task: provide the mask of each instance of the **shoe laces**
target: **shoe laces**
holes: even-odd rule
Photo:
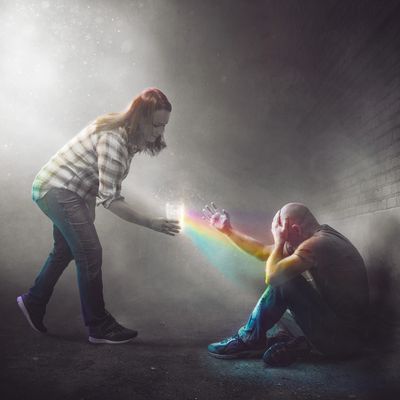
[[[111,324],[107,326],[106,330],[108,331],[106,332],[120,332],[124,330],[125,328],[121,325],[115,320],[113,320]]]
[[[236,334],[232,336],[224,339],[221,342],[221,344],[227,344],[234,341],[241,342],[242,342],[242,339],[238,336],[240,335]]]

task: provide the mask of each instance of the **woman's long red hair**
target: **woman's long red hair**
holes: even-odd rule
[[[138,129],[139,123],[142,119],[147,120],[152,123],[151,119],[155,111],[160,110],[172,111],[172,106],[165,94],[160,90],[156,88],[148,88],[141,92],[138,96],[134,98],[125,111],[106,114],[97,118],[94,122],[94,132],[110,129],[115,129],[121,127],[125,128],[126,131],[132,142],[135,143],[135,137],[138,133]],[[154,143],[149,144],[144,150],[153,155],[158,153],[167,146],[164,141],[160,138]]]

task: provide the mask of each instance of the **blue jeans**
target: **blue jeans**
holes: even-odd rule
[[[351,326],[338,316],[334,312],[325,302],[321,296],[304,277],[300,275],[276,287],[268,286],[256,305],[246,324],[240,328],[238,334],[245,343],[252,345],[265,344],[266,334],[281,318],[286,310],[290,310],[296,322],[315,349],[326,355],[335,356],[346,356],[357,352],[361,349],[363,342],[362,326],[357,327]]]
[[[103,322],[107,317],[103,296],[102,273],[101,267],[102,263],[102,248],[94,225],[95,203],[89,205],[79,196],[75,193],[66,189],[58,188],[52,188],[45,196],[37,201],[38,206],[53,221],[53,231],[54,245],[52,250],[29,291],[29,299],[32,303],[45,306],[51,297],[54,287],[59,278],[72,259],[75,259],[81,304],[85,326],[95,326]]]

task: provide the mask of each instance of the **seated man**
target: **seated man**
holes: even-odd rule
[[[229,237],[231,241],[243,250],[261,260],[266,262],[266,288],[245,325],[233,336],[208,346],[209,354],[218,358],[239,358],[263,355],[264,362],[272,366],[285,366],[305,355],[313,348],[324,355],[339,357],[354,354],[360,350],[366,334],[368,299],[368,284],[365,266],[362,257],[349,240],[328,225],[320,225],[308,208],[301,203],[289,203],[277,212],[273,220],[271,229],[274,239],[274,245],[265,245],[243,234],[232,228],[229,216],[223,209],[221,213],[212,202],[203,210],[204,216],[212,226]],[[281,333],[267,340],[267,331],[274,327],[288,309],[304,336],[295,337],[288,333]]]

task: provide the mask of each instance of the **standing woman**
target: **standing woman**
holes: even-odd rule
[[[106,310],[103,297],[102,270],[102,248],[94,225],[95,205],[101,205],[124,220],[173,236],[180,231],[179,222],[160,218],[151,218],[140,213],[127,204],[121,194],[121,182],[127,176],[133,155],[142,152],[156,156],[166,145],[164,139],[164,129],[168,122],[172,107],[166,96],[157,88],[148,88],[135,98],[126,111],[119,113],[111,113],[98,118],[62,147],[38,173],[33,183],[32,198],[53,223],[54,246],[30,290],[17,298],[18,305],[34,330],[41,332],[47,332],[43,319],[47,304],[52,294],[55,284],[72,259],[76,262],[81,304],[84,321],[89,331],[89,341],[93,343],[124,343],[133,339],[138,333],[120,325]]]

